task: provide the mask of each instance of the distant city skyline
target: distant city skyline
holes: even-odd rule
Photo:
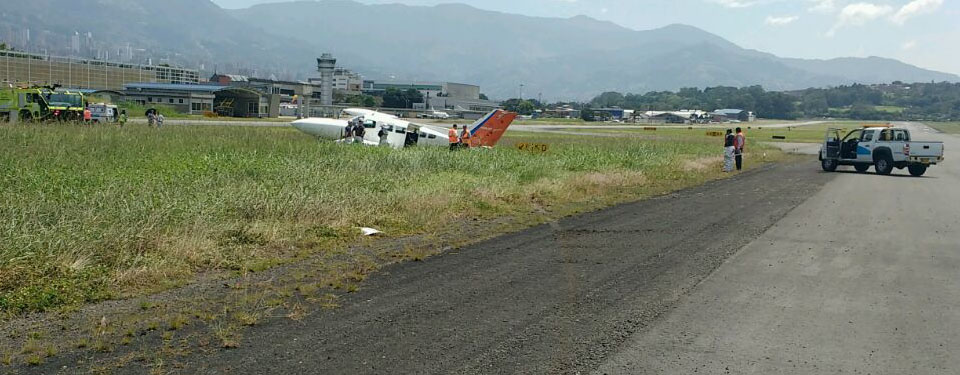
[[[960,17],[960,4],[955,0],[642,0],[638,1],[606,0],[363,0],[362,3],[398,3],[427,6],[448,3],[462,3],[483,9],[541,17],[568,17],[583,15],[638,30],[651,29],[677,23],[692,25],[721,36],[743,47],[771,53],[784,57],[827,59],[831,58],[877,56],[893,58],[928,69],[960,74],[960,50],[952,47],[960,44],[960,29],[956,20]],[[260,3],[281,2],[285,0],[212,0],[223,8],[244,8]]]

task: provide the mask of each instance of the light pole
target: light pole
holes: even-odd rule
[[[524,85],[522,82],[519,86],[519,100],[522,101],[523,89]]]

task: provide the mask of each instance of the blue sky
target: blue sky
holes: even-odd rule
[[[564,17],[583,15],[614,22],[626,27],[641,30],[677,23],[693,25],[723,37],[746,48],[755,49],[785,57],[818,58],[879,56],[894,58],[926,68],[960,74],[960,0],[362,0],[366,3],[402,3],[412,5],[431,5],[454,2],[468,4],[478,8],[533,16]],[[213,0],[225,8],[241,8],[255,3],[278,2],[282,0]]]

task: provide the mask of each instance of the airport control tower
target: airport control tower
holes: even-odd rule
[[[333,104],[333,76],[337,60],[329,53],[323,53],[320,58],[317,59],[318,69],[321,74],[321,105],[330,106]]]

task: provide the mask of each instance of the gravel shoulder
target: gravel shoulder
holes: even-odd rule
[[[314,313],[300,321],[273,321],[249,329],[238,349],[216,351],[187,361],[182,373],[204,374],[239,373],[567,373],[591,370],[629,338],[658,319],[731,256],[820,189],[833,175],[816,172],[816,165],[808,160],[767,167],[673,194],[566,219],[455,250],[428,259],[386,267],[368,279],[363,289],[340,299],[341,308]]]

